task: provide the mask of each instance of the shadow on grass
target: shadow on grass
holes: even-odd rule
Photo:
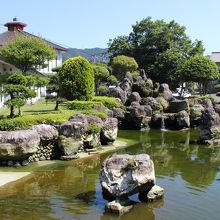
[[[53,109],[49,110],[48,109],[46,110],[24,110],[23,112],[27,113],[31,113],[35,114],[39,113],[40,114],[55,113],[56,113],[58,112]]]

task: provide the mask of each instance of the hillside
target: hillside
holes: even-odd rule
[[[108,63],[109,61],[109,55],[107,49],[101,48],[94,48],[82,49],[72,48],[68,48],[68,50],[67,52],[63,54],[63,59],[64,61],[72,57],[80,56],[84,57],[90,61],[93,62],[99,62]]]

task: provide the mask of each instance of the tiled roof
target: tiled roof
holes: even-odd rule
[[[8,43],[14,39],[16,37],[22,36],[33,37],[40,38],[36,36],[27,32],[23,31],[15,30],[17,31],[7,31],[1,34],[0,35],[0,46],[2,46]],[[57,50],[63,51],[67,51],[67,49],[59,45],[44,39],[42,39],[46,42],[52,47]]]

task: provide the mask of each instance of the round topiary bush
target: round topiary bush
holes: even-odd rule
[[[89,62],[89,61],[82,57],[78,56],[78,57],[71,58],[65,61],[59,73],[60,92],[61,96],[67,99],[68,100],[91,100],[94,94],[94,75],[92,66]]]

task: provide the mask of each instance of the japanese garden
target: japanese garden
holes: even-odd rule
[[[118,36],[108,42],[109,62],[93,62],[81,56],[72,57],[60,63],[58,57],[68,49],[23,31],[26,25],[16,19],[6,24],[8,31],[4,36],[0,34],[0,62],[4,68],[0,66],[1,100],[4,99],[0,113],[0,219],[136,219],[173,219],[218,219],[220,150],[220,127],[219,70],[215,62],[203,54],[205,49],[201,40],[192,41],[187,35],[185,27],[174,21],[153,20],[150,16],[135,23],[128,35]],[[17,31],[13,39],[2,45],[1,39]],[[216,203],[211,207],[209,203]],[[178,93],[174,94],[177,87]],[[209,207],[208,211],[203,207]]]

